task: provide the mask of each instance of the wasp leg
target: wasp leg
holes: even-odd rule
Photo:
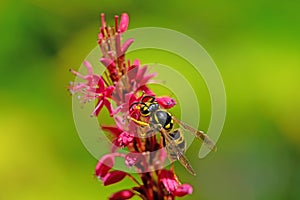
[[[186,130],[192,133],[194,136],[203,141],[206,146],[213,151],[216,151],[217,149],[216,145],[215,144],[209,137],[209,136],[202,131],[195,129],[186,123],[181,121],[174,117],[171,118],[175,121],[175,122],[179,124]]]
[[[144,96],[141,100],[141,102],[145,102],[143,101],[147,98],[149,98],[151,103],[153,103],[155,101],[155,97],[150,95],[148,95]],[[149,101],[149,100],[148,99],[148,101]]]
[[[150,124],[142,121],[137,120],[131,117],[128,117],[129,120],[131,120],[137,124],[141,126],[146,127],[144,126],[150,127]]]
[[[167,131],[162,128],[161,127],[160,131],[164,136],[164,137],[168,143],[172,146],[172,150],[177,156],[177,158],[180,162],[192,175],[196,175],[196,174],[188,160],[185,156],[184,154],[174,141],[169,135]]]

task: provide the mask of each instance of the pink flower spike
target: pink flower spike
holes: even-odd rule
[[[173,196],[177,196],[180,197],[184,196],[188,194],[192,194],[193,190],[192,186],[188,184],[183,184],[179,186],[178,187],[173,194],[175,195]]]
[[[122,190],[113,194],[109,197],[109,200],[123,200],[132,198],[135,194],[134,193],[132,190]]]
[[[126,173],[122,171],[117,170],[106,174],[102,179],[104,186],[110,185],[118,182],[122,180],[126,177],[127,173]]]
[[[95,173],[96,176],[100,178],[105,176],[112,167],[113,167],[114,163],[114,156],[110,154],[103,156],[98,162],[96,166]]]
[[[120,25],[119,29],[121,33],[125,32],[127,30],[129,22],[129,17],[127,13],[123,13],[121,16]]]
[[[172,98],[167,96],[163,96],[161,97],[156,97],[156,100],[157,102],[161,107],[165,109],[169,109],[176,105],[176,101]]]

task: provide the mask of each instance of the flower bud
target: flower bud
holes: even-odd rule
[[[176,105],[176,101],[172,98],[167,96],[163,96],[161,97],[157,97],[156,100],[161,107],[165,109],[169,109]]]
[[[122,190],[120,191],[115,193],[110,196],[109,200],[118,200],[123,199],[121,200],[125,199],[129,199],[134,196],[134,193],[130,190]]]
[[[106,174],[102,179],[104,186],[110,185],[118,182],[122,180],[126,177],[127,173],[126,173],[122,171],[117,170]]]
[[[127,13],[124,13],[121,15],[120,26],[119,28],[121,33],[125,32],[127,30],[129,22],[129,17]]]
[[[104,177],[113,166],[114,164],[114,157],[112,155],[108,154],[109,155],[106,155],[101,158],[96,166],[95,173],[96,176],[100,178]]]

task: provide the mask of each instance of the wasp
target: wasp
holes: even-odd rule
[[[184,138],[184,134],[182,133],[181,129],[174,129],[174,125],[175,123],[179,124],[182,128],[191,133],[197,138],[201,140],[210,150],[216,151],[216,146],[214,142],[202,131],[195,129],[186,123],[176,118],[170,113],[163,109],[161,109],[154,96],[144,96],[139,102],[135,102],[130,105],[130,111],[133,107],[137,107],[139,111],[141,116],[149,119],[148,122],[142,121],[129,117],[130,120],[143,127],[149,127],[153,131],[161,133],[163,140],[163,145],[166,149],[168,157],[170,161],[178,160],[191,174],[196,175],[190,163],[184,154],[186,149],[186,142]]]

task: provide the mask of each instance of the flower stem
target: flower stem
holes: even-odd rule
[[[147,200],[147,198],[143,195],[133,190],[132,192],[136,195],[138,196],[143,200]]]
[[[140,186],[142,186],[135,177],[134,178],[131,174],[127,174],[128,177],[134,182]]]

